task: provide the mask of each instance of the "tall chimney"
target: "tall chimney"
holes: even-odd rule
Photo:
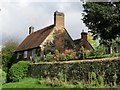
[[[35,27],[31,26],[29,28],[29,34],[33,33],[34,32],[34,28]]]
[[[65,36],[64,23],[64,13],[56,11],[54,14],[54,19],[55,31],[56,35],[55,44],[55,49],[56,49],[61,52],[65,51],[64,50],[65,42]]]
[[[55,25],[57,29],[64,29],[64,13],[56,11],[55,13],[54,11],[54,25]]]

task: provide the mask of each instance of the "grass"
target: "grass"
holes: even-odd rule
[[[2,88],[52,88],[49,86],[47,86],[39,84],[39,80],[38,79],[30,78],[26,78],[18,82],[16,82],[6,83],[2,85]]]
[[[56,89],[60,89],[65,87],[60,87],[54,86],[54,87],[49,85],[41,84],[40,85],[40,80],[39,79],[31,78],[26,78],[18,82],[14,82],[6,83],[2,85],[2,89],[6,89],[4,90],[8,89],[9,90],[11,87],[11,89],[14,88],[44,88],[45,90],[45,88],[49,90],[52,89],[50,90]],[[66,88],[74,88],[74,85],[68,85],[70,86],[66,86]]]
[[[79,89],[77,90],[84,89],[88,89],[89,90],[89,88],[109,88],[107,89],[112,88],[120,88],[120,86],[112,87],[108,86],[110,85],[105,85],[101,86],[101,85],[96,86],[92,85],[95,83],[86,84],[88,83],[82,82],[78,82],[78,84],[76,85],[72,84],[68,84],[66,83],[64,87],[64,85],[62,86],[53,86],[49,85],[51,84],[47,85],[46,86],[47,82],[44,84],[40,83],[40,80],[39,79],[31,78],[26,78],[18,82],[14,82],[8,83],[3,84],[2,88],[4,89],[2,90],[6,89],[4,90],[10,90],[10,88],[13,89],[11,88],[17,89],[15,88],[20,88],[26,90],[27,89],[31,89],[32,90],[34,88],[35,89],[39,88],[38,89],[42,88],[41,89],[45,88],[44,89],[52,90],[56,90],[57,88],[57,90],[61,89],[59,90],[63,89],[61,90],[68,89],[72,90],[73,88],[73,90],[76,89],[76,90]],[[56,81],[56,85],[60,82],[57,83]],[[50,81],[49,83],[51,83]]]

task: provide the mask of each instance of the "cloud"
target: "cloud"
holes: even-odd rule
[[[84,24],[83,24],[81,19],[82,17],[81,13],[83,8],[82,7],[82,3],[80,2],[28,2],[28,0],[24,1],[14,2],[2,2],[2,4],[0,8],[2,9],[0,13],[0,21],[1,25],[0,28],[0,32],[2,32],[3,40],[5,40],[5,37],[9,37],[9,36],[13,37],[20,38],[20,42],[21,41],[28,35],[28,27],[32,25],[33,26],[35,27],[35,30],[37,30],[45,27],[54,23],[54,19],[53,15],[56,10],[61,11],[65,13],[65,27],[68,31],[72,37],[73,39],[78,38],[80,37],[80,33],[82,29],[86,29]]]

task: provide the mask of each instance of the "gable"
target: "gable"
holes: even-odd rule
[[[59,43],[58,42],[58,40],[56,40],[56,34],[57,35],[59,35],[55,33],[57,32],[54,30],[51,32],[50,33],[46,38],[41,44],[41,47],[45,46],[50,43],[54,45],[55,47],[55,42]],[[58,36],[57,39],[58,37],[60,38],[64,38],[65,42],[64,46],[71,46],[73,49],[74,44],[72,39],[66,29],[64,28],[65,33],[64,31],[65,35],[64,37],[60,37]],[[49,46],[51,47],[50,44]],[[67,42],[68,42],[68,43],[67,44]]]

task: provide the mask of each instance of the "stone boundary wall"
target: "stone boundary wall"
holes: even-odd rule
[[[104,80],[105,78],[106,83],[109,82],[113,82],[113,77],[116,73],[117,75],[117,83],[120,83],[120,57],[115,57],[111,58],[104,58],[100,59],[86,60],[74,60],[70,61],[56,62],[44,62],[32,64],[31,65],[29,68],[29,76],[37,78],[44,77],[44,78],[49,77],[55,77],[61,72],[66,75],[67,80],[83,80],[87,81],[88,79],[88,73],[91,72],[95,72],[97,76],[99,75],[103,76]]]

